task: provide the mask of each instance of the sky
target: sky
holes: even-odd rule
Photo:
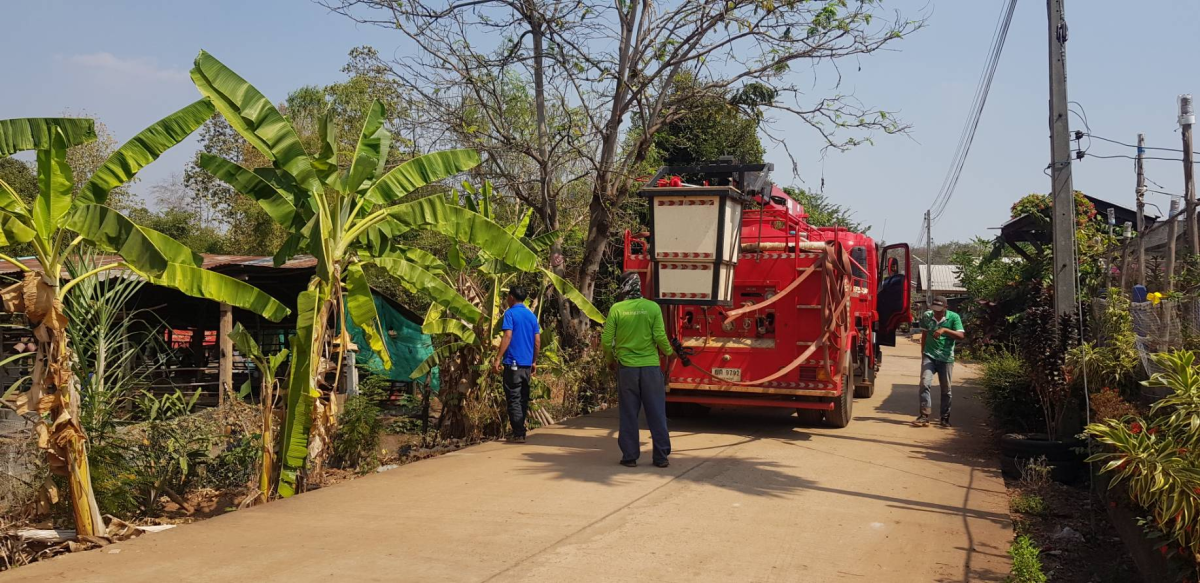
[[[386,55],[408,50],[398,33],[352,22],[306,0],[119,1],[2,0],[5,21],[25,24],[6,28],[8,54],[0,68],[10,82],[0,94],[0,119],[85,112],[106,124],[120,142],[199,97],[186,72],[201,48],[215,55],[277,102],[302,85],[323,85],[344,80],[341,69],[351,48],[370,44]],[[908,136],[875,135],[873,142],[844,153],[822,153],[820,139],[796,120],[775,116],[776,135],[785,135],[799,166],[800,177],[793,176],[791,162],[781,147],[769,147],[767,158],[776,165],[775,181],[819,190],[823,175],[825,196],[853,210],[855,219],[871,226],[871,235],[889,242],[915,241],[924,211],[938,194],[968,112],[1004,0],[884,0],[886,15],[898,9],[908,18],[928,16],[926,27],[882,52],[844,63],[842,85],[835,89],[826,69],[802,80],[815,97],[837,91],[852,94],[868,106],[892,111],[913,128]],[[1081,105],[1093,134],[1130,144],[1143,132],[1150,147],[1180,148],[1176,100],[1179,93],[1200,92],[1193,37],[1200,22],[1200,3],[1193,0],[1067,0],[1069,99]],[[954,196],[932,232],[935,242],[994,236],[1015,200],[1031,192],[1047,192],[1049,151],[1046,5],[1042,0],[1021,0],[976,138]],[[1095,197],[1133,207],[1135,183],[1132,160],[1087,158],[1074,164],[1075,187]],[[144,170],[134,192],[147,193],[150,185],[181,172],[197,147],[193,137]],[[1183,193],[1182,163],[1149,160],[1145,174],[1166,192]],[[1134,155],[1134,150],[1095,140],[1089,154]],[[1148,193],[1146,200],[1166,210],[1170,197]],[[1072,116],[1072,129],[1084,129],[1081,120]]]

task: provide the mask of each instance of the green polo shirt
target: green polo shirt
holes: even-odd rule
[[[668,356],[673,353],[666,335],[661,309],[655,302],[642,298],[620,301],[613,305],[603,327],[601,342],[606,360],[614,357],[624,367],[648,367],[660,365],[659,352]]]
[[[954,362],[955,339],[947,335],[943,335],[935,339],[931,333],[938,328],[943,328],[954,331],[964,331],[960,316],[955,312],[947,310],[940,321],[935,318],[932,311],[925,311],[920,320],[920,328],[926,332],[923,354],[935,360],[943,362]]]

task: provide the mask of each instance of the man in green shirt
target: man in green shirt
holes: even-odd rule
[[[955,344],[966,336],[960,316],[955,312],[947,310],[947,302],[945,296],[937,296],[932,299],[931,310],[925,312],[919,322],[922,333],[922,359],[920,389],[919,395],[920,413],[913,425],[928,426],[932,408],[931,389],[934,373],[938,375],[941,390],[940,405],[940,422],[943,427],[950,427],[951,389]]]
[[[640,279],[637,273],[627,272],[622,276],[620,293],[625,299],[613,305],[604,324],[601,341],[606,360],[618,364],[619,409],[620,425],[618,443],[622,454],[621,465],[634,468],[640,455],[638,413],[644,408],[652,439],[654,466],[662,468],[669,467],[668,457],[671,450],[665,410],[665,388],[659,354],[669,355],[673,352],[666,334],[661,310],[656,303],[641,297]]]

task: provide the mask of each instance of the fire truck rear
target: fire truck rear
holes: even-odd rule
[[[703,406],[750,406],[794,408],[803,420],[842,428],[850,422],[854,397],[870,398],[880,358],[878,344],[894,345],[896,327],[912,318],[908,306],[910,262],[906,244],[879,249],[870,237],[838,227],[810,227],[804,208],[770,181],[771,165],[714,164],[661,169],[638,194],[648,199],[650,233],[625,233],[624,268],[642,275],[643,295],[662,304],[667,330],[681,355],[667,360],[668,404],[673,408]]]

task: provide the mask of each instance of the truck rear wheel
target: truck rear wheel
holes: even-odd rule
[[[821,424],[824,412],[824,411],[817,409],[796,408],[796,414],[798,423],[805,426],[815,426]]]
[[[853,399],[853,388],[851,384],[852,375],[843,375],[843,391],[841,395],[835,399],[833,409],[825,412],[825,424],[830,427],[837,428],[845,428],[850,422],[852,417]]]
[[[857,367],[857,374],[855,375],[854,398],[872,398],[875,388],[875,372],[874,368],[864,360]]]

